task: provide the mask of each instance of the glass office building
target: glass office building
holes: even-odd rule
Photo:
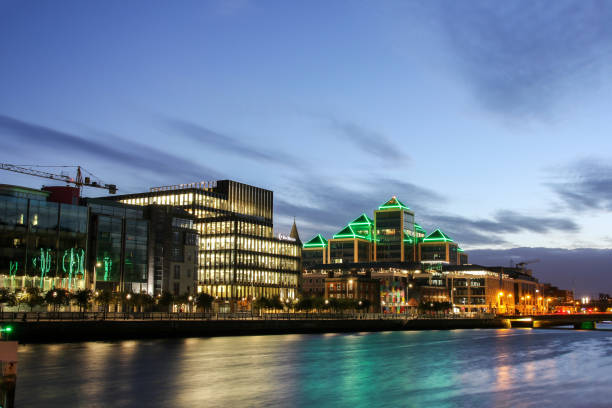
[[[142,208],[135,206],[129,206],[103,199],[91,199],[84,199],[91,211],[90,226],[90,256],[88,262],[89,270],[93,271],[89,284],[97,290],[104,290],[139,293],[143,292],[152,293],[152,288],[149,287],[148,248],[149,221],[145,219]]]
[[[126,204],[145,206],[155,204],[176,206],[195,216],[194,225],[200,237],[199,250],[199,289],[229,303],[231,308],[244,307],[257,297],[278,295],[282,298],[295,298],[300,267],[301,245],[295,238],[282,236],[277,238],[273,233],[273,192],[268,190],[228,180],[216,181],[152,188],[151,192],[108,197]]]
[[[9,185],[0,185],[0,286],[13,290],[19,290],[26,287],[37,287],[44,291],[54,288],[73,290],[85,287],[88,222],[88,211],[86,207],[47,201],[50,192]]]

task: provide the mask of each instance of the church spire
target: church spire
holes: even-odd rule
[[[295,218],[294,216],[294,220],[292,228],[291,227],[290,237],[295,239],[297,242],[301,244],[301,242],[297,228]]]

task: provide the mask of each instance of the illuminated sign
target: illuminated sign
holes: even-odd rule
[[[289,236],[285,235],[281,233],[278,234],[278,239],[281,240],[295,242],[296,240],[296,239]]]

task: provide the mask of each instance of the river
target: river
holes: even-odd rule
[[[485,329],[479,330],[425,331],[341,334],[252,336],[37,345],[20,345],[16,402],[17,408],[89,407],[416,407],[612,407],[612,330],[578,331],[566,329]]]

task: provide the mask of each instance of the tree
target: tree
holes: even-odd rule
[[[88,305],[91,303],[92,295],[92,291],[88,289],[79,289],[74,293],[72,297],[79,307],[79,311],[81,312],[87,309]]]
[[[319,312],[326,306],[325,304],[325,300],[324,298],[319,296],[316,296],[312,298],[312,300],[313,308],[318,312]]]
[[[254,303],[254,307],[261,310],[261,309],[265,309],[269,308],[271,304],[270,300],[263,296],[259,297]]]
[[[17,300],[15,294],[11,292],[6,288],[0,288],[0,312],[2,312],[3,306],[6,305],[13,306],[17,304]]]
[[[48,291],[45,295],[45,302],[53,306],[55,312],[59,306],[68,305],[70,301],[70,294],[67,290],[61,289],[55,288],[57,289],[52,289]]]
[[[165,291],[167,292],[164,292],[159,296],[157,300],[157,304],[166,312],[168,312],[170,307],[174,302],[174,297],[171,292]]]
[[[23,299],[25,299],[25,303],[30,307],[30,313],[34,307],[42,305],[45,303],[45,299],[43,297],[40,293],[40,289],[37,287],[30,287],[26,289],[26,293]]]
[[[335,312],[337,312],[340,308],[340,303],[338,298],[331,297],[333,298],[327,299],[329,300],[327,304],[329,308]]]
[[[150,308],[154,303],[154,298],[150,295],[146,293],[137,293],[133,295],[134,297],[134,303],[137,307],[138,312],[143,312]]]
[[[111,292],[107,290],[99,291],[96,297],[96,301],[104,306],[104,313],[106,313],[113,299],[113,296]]]
[[[269,307],[275,310],[282,310],[283,308],[283,303],[281,300],[279,295],[274,295],[271,299],[269,305]]]
[[[203,292],[200,292],[195,298],[195,303],[197,307],[202,309],[204,311],[209,310],[211,307],[214,300],[213,296],[207,293]]]
[[[357,309],[364,311],[370,310],[369,309],[371,305],[371,301],[367,299],[364,298],[364,299],[359,300],[357,305]]]
[[[307,313],[313,309],[314,305],[314,299],[310,297],[303,297],[298,301],[296,305],[296,309],[303,311],[306,311]]]

